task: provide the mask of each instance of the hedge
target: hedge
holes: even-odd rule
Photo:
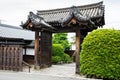
[[[98,29],[93,31],[85,37],[83,43],[82,42],[82,47],[80,58],[81,59],[80,62],[81,67],[80,68],[81,73],[87,75],[87,76],[91,76],[103,78],[118,80],[120,79],[120,31],[107,29]]]
[[[71,60],[69,55],[64,53],[64,49],[62,45],[60,44],[53,44],[52,47],[52,63],[56,63],[55,64],[61,61],[67,63],[65,62],[70,62],[70,60]]]
[[[52,56],[58,56],[62,57],[64,53],[64,49],[62,45],[60,44],[53,44],[52,47]]]
[[[59,56],[52,56],[52,63],[56,64],[61,61],[61,57]]]
[[[69,55],[65,53],[64,54],[62,58],[62,61],[66,63],[71,61],[71,59]]]

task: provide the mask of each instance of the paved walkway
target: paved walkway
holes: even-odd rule
[[[82,76],[76,75],[75,72],[75,64],[73,63],[71,64],[56,65],[52,65],[52,67],[43,69],[36,71],[38,70],[33,70],[33,68],[29,74],[28,69],[27,69],[23,72],[19,72],[5,71],[0,71],[0,80],[94,80],[96,79],[91,79],[85,78]]]

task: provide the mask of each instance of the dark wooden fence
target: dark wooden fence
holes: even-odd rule
[[[22,60],[23,54],[23,50],[21,46],[15,45],[8,45],[6,46],[0,46],[0,70],[9,70],[18,71],[22,71],[22,62],[23,58]]]

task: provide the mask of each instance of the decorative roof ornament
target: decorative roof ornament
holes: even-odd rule
[[[81,22],[86,21],[90,20],[89,19],[87,16],[85,17],[81,14],[83,13],[79,13],[81,12],[76,8],[78,7],[75,6],[71,7],[71,8],[69,12],[69,16],[68,14],[67,18],[64,19],[60,22],[62,22],[62,26],[64,26],[69,23],[76,24],[78,22],[83,21]]]
[[[81,12],[76,8],[78,7],[74,6],[72,8],[71,6],[70,14],[74,15],[73,16],[79,20],[87,20],[87,17],[85,17],[81,14],[83,13],[79,13]]]
[[[43,24],[40,22],[44,19],[43,18],[39,16],[34,14],[33,12],[29,12],[28,19],[30,19],[33,24],[37,26],[38,25]]]
[[[46,22],[45,22],[43,18],[37,15],[32,12],[29,12],[28,19],[24,24],[22,21],[21,25],[22,24],[21,26],[26,29],[29,29],[31,30],[38,29],[40,30],[45,29],[43,30],[48,29],[56,29],[50,25]]]

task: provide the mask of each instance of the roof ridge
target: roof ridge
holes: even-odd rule
[[[67,9],[71,9],[71,7],[67,7],[65,8],[59,8],[46,10],[37,10],[37,14],[48,12],[57,11],[62,11],[63,9],[63,11]],[[103,3],[103,1],[101,1],[99,2],[90,4],[78,6],[75,6],[79,8],[85,7],[84,8],[93,6],[102,5]]]
[[[98,5],[102,5],[103,3],[103,1],[101,1],[97,3],[94,3],[86,5],[76,6],[79,7],[88,7]]]
[[[20,29],[21,31],[22,28],[15,26],[4,24],[0,24],[1,27],[5,27],[15,29]]]

